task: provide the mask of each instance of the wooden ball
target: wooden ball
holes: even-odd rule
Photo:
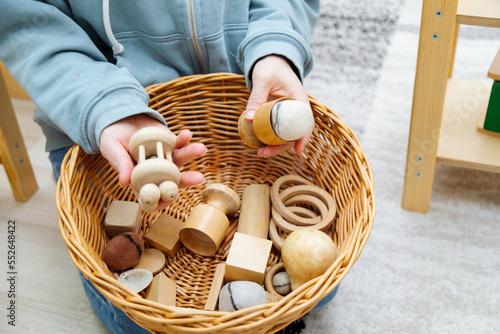
[[[272,281],[273,287],[277,293],[284,296],[291,292],[291,285],[290,278],[287,272],[283,271],[278,273],[273,277]]]
[[[142,238],[139,234],[131,232],[126,232],[118,235],[112,238],[105,247],[102,258],[108,267],[115,270],[125,270],[131,268],[138,263],[141,256],[144,250],[144,242]]]
[[[219,297],[219,311],[228,312],[232,312],[241,309],[257,305],[268,303],[268,295],[262,286],[254,282],[246,281],[234,281],[225,285],[221,290]]]

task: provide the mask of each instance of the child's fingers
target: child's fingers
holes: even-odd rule
[[[204,176],[202,173],[194,171],[187,171],[182,173],[181,172],[181,176],[179,185],[179,189],[186,188],[190,186],[196,185],[200,184],[204,182]]]
[[[262,104],[266,103],[269,95],[269,88],[265,86],[259,85],[255,85],[253,88],[248,100],[245,112],[245,119],[248,121],[253,121],[254,116],[256,111]]]
[[[130,183],[130,178],[134,165],[130,156],[126,148],[122,145],[118,139],[111,137],[101,143],[101,151],[102,155],[106,158],[112,167],[118,172],[120,185],[125,186]]]
[[[181,148],[176,150],[173,156],[173,160],[175,164],[179,167],[183,166],[187,163],[199,156],[203,155],[208,151],[205,145],[201,143],[192,143]]]
[[[262,147],[257,150],[257,156],[266,158],[275,155],[277,155],[286,151],[294,146],[294,143],[288,143],[286,144],[274,146],[266,146]]]
[[[295,143],[295,150],[296,154],[301,155],[304,150],[306,146],[309,141],[311,135],[314,129],[314,122],[312,126],[306,135],[300,139]]]
[[[191,131],[186,129],[187,130],[182,130],[177,136],[176,142],[175,149],[180,149],[188,145],[189,145],[190,141],[192,137],[192,133]]]

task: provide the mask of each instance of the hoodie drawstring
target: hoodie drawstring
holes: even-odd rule
[[[116,40],[111,28],[110,18],[109,11],[109,0],[103,0],[103,18],[105,31],[108,38],[112,45],[112,49],[114,54],[117,55],[121,54],[124,50],[124,46]]]

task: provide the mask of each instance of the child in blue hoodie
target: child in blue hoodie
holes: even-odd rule
[[[127,150],[128,142],[133,133],[145,126],[169,127],[161,115],[148,107],[148,96],[143,87],[188,75],[205,73],[228,72],[244,74],[251,93],[246,110],[247,119],[251,120],[256,109],[267,100],[288,96],[308,103],[308,96],[302,85],[302,80],[311,70],[313,61],[309,43],[319,11],[319,0],[146,0],[142,1],[76,0],[1,0],[0,5],[0,59],[29,95],[37,107],[33,118],[42,128],[47,139],[46,146],[57,178],[64,155],[75,142],[88,153],[101,153],[119,173],[120,184],[129,184],[133,163]],[[106,327],[114,333],[146,333],[102,296],[88,280],[82,278],[89,300]],[[178,134],[174,161],[180,166],[206,152],[205,145],[198,143],[190,143],[191,132],[187,128]],[[257,151],[258,156],[267,157],[280,153],[293,147],[298,154],[302,153],[311,133],[293,144],[263,147]],[[195,171],[182,174],[181,186],[185,187],[203,182],[203,175]]]

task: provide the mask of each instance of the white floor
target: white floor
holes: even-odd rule
[[[44,149],[45,141],[42,131],[32,120],[34,105],[28,101],[14,99],[13,103],[35,173],[39,189],[27,203],[20,203],[15,201],[3,167],[0,168],[0,271],[2,278],[0,285],[0,333],[108,333],[93,312],[85,296],[76,268],[70,258],[64,241],[59,230],[57,209],[55,203],[55,183],[52,176],[52,170],[47,154]],[[6,284],[7,262],[7,226],[9,220],[16,220],[16,279],[15,298],[9,298],[10,284]],[[8,325],[7,308],[11,301],[15,301],[15,327]]]

